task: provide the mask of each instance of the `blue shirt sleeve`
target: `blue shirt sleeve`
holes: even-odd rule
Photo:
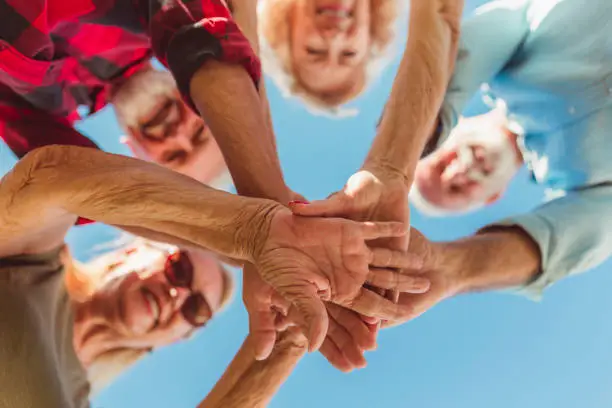
[[[450,82],[440,114],[440,125],[437,146],[441,145],[446,139],[457,123],[461,114],[472,97],[477,93],[481,86],[497,75],[512,58],[530,32],[527,16],[529,1],[525,0],[498,0],[487,4],[477,9],[472,16],[468,17],[462,24],[459,48],[454,72]]]
[[[601,264],[612,255],[612,182],[605,185],[567,192],[563,197],[549,201],[530,213],[509,218],[494,224],[498,226],[518,226],[528,233],[539,246],[541,254],[541,273],[535,280],[524,287],[518,289],[519,293],[538,300],[545,289],[560,279],[587,271]]]

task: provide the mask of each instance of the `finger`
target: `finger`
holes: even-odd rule
[[[412,306],[406,305],[396,304],[385,298],[365,288],[362,288],[355,298],[346,305],[350,309],[355,311],[363,315],[385,320],[410,320],[413,316],[415,312]]]
[[[341,351],[353,368],[364,368],[367,364],[364,353],[355,342],[354,340],[345,328],[332,318],[330,320],[329,329],[327,334],[327,338],[331,339],[336,346]]]
[[[319,200],[308,203],[300,202],[295,202],[289,203],[289,207],[295,215],[305,216],[332,217],[341,216],[344,211],[344,200],[342,194],[336,194],[325,200]]]
[[[383,238],[402,237],[408,233],[408,228],[402,222],[362,222],[361,225],[361,231],[365,240],[373,240]]]
[[[430,281],[426,277],[401,274],[399,271],[387,269],[371,268],[366,278],[366,282],[371,285],[379,288],[396,290],[400,292],[420,294],[428,291],[430,287]],[[389,299],[394,304],[393,300]]]
[[[340,350],[333,342],[330,338],[326,338],[319,350],[323,356],[327,359],[330,364],[341,371],[347,373],[352,371],[353,369],[351,364]]]
[[[292,286],[292,291],[287,291],[282,293],[296,308],[300,315],[300,317],[305,324],[305,333],[309,341],[309,351],[311,352],[319,349],[325,338],[328,329],[329,321],[328,315],[324,303],[319,297],[315,286],[310,284],[306,285],[298,285]]]
[[[371,266],[385,268],[391,268],[408,269],[413,271],[422,269],[424,265],[424,261],[422,256],[414,253],[388,249],[389,248],[372,248],[369,263]]]
[[[256,360],[260,361],[268,358],[273,350],[276,341],[275,312],[271,311],[249,311],[249,327]]]
[[[329,303],[327,305],[327,309],[330,316],[330,327],[332,320],[345,329],[358,347],[364,350],[374,350],[376,347],[376,333],[371,331],[367,323],[362,320],[361,316],[354,312],[343,307]]]

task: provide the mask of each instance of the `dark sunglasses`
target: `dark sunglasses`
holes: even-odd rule
[[[194,268],[190,258],[186,253],[179,252],[168,255],[164,270],[165,277],[170,284],[175,287],[189,289],[192,293],[185,301],[181,308],[181,313],[185,320],[194,327],[202,327],[209,321],[213,314],[210,306],[202,294],[192,291]]]

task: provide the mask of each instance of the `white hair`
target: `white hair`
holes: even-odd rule
[[[119,122],[123,127],[135,127],[139,126],[139,118],[145,116],[157,107],[160,99],[170,98],[174,97],[177,91],[177,86],[171,74],[167,71],[163,71],[152,69],[143,70],[133,75],[115,91],[111,99],[113,105]]]
[[[282,96],[287,99],[300,98],[309,112],[315,115],[336,118],[344,118],[358,115],[358,109],[341,106],[331,108],[323,105],[305,95],[295,93],[296,79],[293,73],[288,70],[279,54],[290,53],[288,49],[278,52],[271,47],[263,33],[263,25],[259,23],[260,56],[265,74],[267,74],[280,91]],[[392,42],[384,48],[376,47],[371,48],[369,58],[367,58],[365,88],[370,88],[394,59],[400,43],[398,36],[400,18],[396,18],[392,28]],[[258,13],[261,18],[265,9],[271,0],[259,0],[258,7]],[[398,9],[398,15],[404,15],[407,8],[407,2],[397,1]]]

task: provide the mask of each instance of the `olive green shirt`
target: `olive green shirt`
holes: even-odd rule
[[[89,408],[89,386],[86,373],[76,355],[73,345],[73,313],[64,283],[64,269],[59,256],[59,249],[45,254],[12,257],[0,259],[0,408]]]

